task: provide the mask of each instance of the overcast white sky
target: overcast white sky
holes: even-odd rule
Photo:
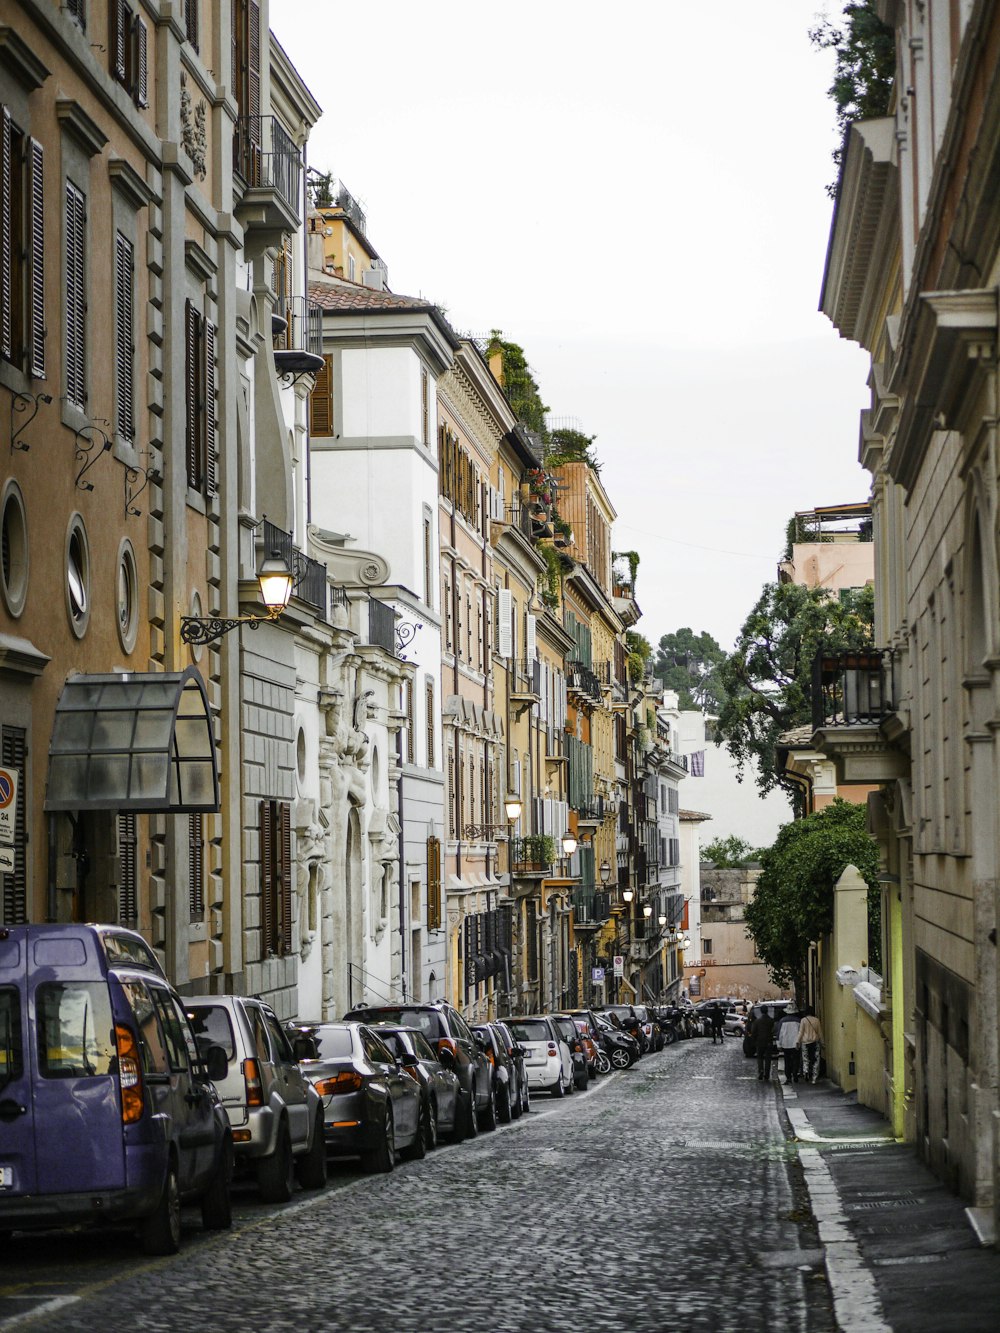
[[[857,463],[858,411],[866,402],[866,358],[817,312],[832,207],[824,188],[833,175],[834,109],[827,96],[833,60],[810,45],[807,33],[825,0],[634,1],[616,6],[587,0],[508,0],[502,5],[366,0],[360,9],[332,7],[328,0],[271,0],[271,26],[325,112],[310,139],[309,163],[340,178],[368,211],[368,235],[387,263],[391,289],[437,300],[460,332],[498,329],[523,346],[553,416],[575,418],[597,441],[604,483],[618,512],[614,547],[639,550],[640,630],[653,641],[682,625],[709,631],[728,649],[766,580],[773,580],[787,520],[795,510],[867,498],[867,477]]]

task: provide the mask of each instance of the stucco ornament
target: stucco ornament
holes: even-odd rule
[[[298,897],[298,914],[302,959],[308,958],[317,935],[319,905],[323,899],[327,874],[328,850],[327,846],[328,830],[317,820],[315,802],[300,802],[296,810],[296,889]]]
[[[185,150],[192,162],[195,175],[200,179],[205,179],[207,172],[206,160],[207,146],[207,108],[204,99],[199,99],[197,106],[192,110],[193,105],[192,98],[187,89],[187,73],[181,72],[181,103],[180,108],[182,143]]]

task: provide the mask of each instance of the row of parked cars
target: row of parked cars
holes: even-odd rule
[[[137,1230],[148,1254],[173,1254],[180,1244],[182,1204],[197,1203],[206,1229],[227,1229],[232,1222],[231,1183],[237,1173],[254,1181],[264,1201],[288,1201],[296,1184],[315,1190],[326,1184],[329,1157],[356,1157],[371,1172],[391,1172],[398,1155],[420,1159],[444,1137],[458,1142],[525,1114],[535,1093],[561,1097],[587,1086],[592,1077],[633,1064],[647,1044],[643,1027],[627,1031],[637,1014],[583,1009],[473,1025],[445,1002],[354,1009],[341,1022],[281,1022],[262,999],[230,995],[178,996],[142,936],[117,926],[49,925],[0,926],[0,1250],[13,1231],[85,1224],[127,1224]]]

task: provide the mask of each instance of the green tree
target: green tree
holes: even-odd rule
[[[742,868],[759,858],[759,852],[753,848],[750,843],[736,835],[726,837],[717,837],[701,849],[701,860],[711,861],[717,869],[725,869]]]
[[[523,349],[517,344],[504,339],[500,330],[492,330],[487,346],[487,357],[500,353],[502,370],[502,387],[513,410],[520,421],[543,438],[547,438],[545,419],[549,409],[542,401],[539,388],[528,363]]]
[[[652,647],[648,640],[638,631],[630,629],[626,631],[625,642],[627,654],[627,667],[629,680],[634,683],[640,682],[645,673],[647,664],[652,654]]]
[[[654,674],[663,681],[664,687],[678,692],[681,709],[698,708],[710,713],[719,713],[725,693],[719,675],[719,670],[727,654],[707,631],[696,635],[691,628],[685,627],[660,637],[653,664]]]
[[[820,49],[833,49],[836,61],[834,79],[828,91],[835,105],[841,144],[832,154],[839,170],[846,133],[852,121],[882,117],[888,113],[895,70],[895,42],[893,30],[879,19],[875,0],[845,4],[839,23],[824,17],[809,33],[810,40]],[[836,184],[827,189],[831,195],[836,194]]]
[[[837,799],[829,807],[783,826],[772,846],[760,852],[761,872],[751,901],[746,907],[745,920],[758,957],[764,961],[776,986],[792,987],[800,1001],[804,994],[809,945],[830,933],[833,925],[834,886],[847,866],[854,865],[868,885],[869,965],[880,967],[880,926],[879,855],[877,843],[866,831],[866,806]]]
[[[600,474],[600,464],[593,449],[596,436],[590,436],[571,428],[558,428],[550,431],[545,457],[546,466],[554,467],[573,462],[585,462],[595,473]]]
[[[776,752],[781,733],[811,722],[811,676],[813,659],[822,647],[834,652],[872,645],[874,602],[873,587],[845,590],[835,595],[824,589],[777,583],[766,585],[742,628],[734,650],[717,669],[723,693],[716,731],[737,763],[741,778],[748,764],[756,768],[758,786],[765,793],[779,784]]]

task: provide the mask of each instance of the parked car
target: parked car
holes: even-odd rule
[[[515,1038],[506,1021],[498,1021],[495,1025],[505,1042],[516,1072],[516,1106],[512,1109],[515,1118],[524,1113],[530,1111],[530,1095],[525,1060],[525,1049]]]
[[[589,1015],[589,1011],[572,1010],[564,1014],[574,1022],[583,1050],[588,1072],[588,1078],[596,1078],[599,1071],[600,1060],[599,1056],[600,1046],[593,1021]]]
[[[579,1090],[586,1090],[590,1078],[586,1054],[580,1033],[573,1018],[568,1015],[552,1015],[553,1020],[562,1038],[569,1047],[571,1056],[573,1086]]]
[[[255,1175],[259,1191],[265,1202],[285,1202],[291,1197],[296,1176],[302,1188],[321,1188],[326,1182],[326,1155],[323,1144],[323,1112],[319,1097],[299,1067],[295,1053],[276,1015],[262,1000],[249,997],[219,995],[187,1000],[187,1012],[199,1044],[222,1046],[229,1061],[227,1075],[216,1083],[232,1128],[237,1168]]]
[[[664,1044],[663,1035],[656,1018],[653,1010],[643,1005],[635,1005],[634,1010],[647,1045],[647,1050],[657,1052],[663,1049]]]
[[[507,1019],[507,1026],[519,1044],[525,1048],[525,1064],[529,1086],[534,1091],[544,1091],[560,1098],[573,1089],[573,1075],[572,1058],[567,1043],[563,1040],[552,1017],[542,1015]]]
[[[609,1017],[602,1012],[596,1012],[595,1017],[602,1044],[614,1069],[625,1069],[631,1067],[640,1057],[640,1049],[638,1041],[625,1029],[614,1026]]]
[[[302,1070],[322,1100],[324,1145],[329,1155],[359,1157],[365,1170],[374,1173],[392,1172],[397,1151],[410,1158],[422,1158],[430,1145],[430,1125],[423,1110],[426,1104],[420,1080],[408,1071],[421,1061],[417,1054],[396,1056],[383,1039],[380,1029],[355,1022],[307,1024],[310,1055],[302,1041]]]
[[[626,1004],[615,1004],[604,1006],[599,1012],[611,1019],[617,1019],[618,1026],[632,1036],[638,1045],[640,1055],[645,1054],[649,1047],[649,1042],[643,1031],[634,1006]]]
[[[491,1064],[494,1084],[494,1098],[499,1122],[508,1123],[517,1115],[521,1115],[519,1090],[516,1086],[517,1076],[513,1056],[509,1053],[506,1041],[494,1024],[475,1024],[472,1030]]]
[[[35,924],[0,928],[0,1231],[121,1222],[136,1226],[148,1254],[171,1254],[179,1247],[181,1203],[199,1201],[205,1228],[224,1229],[231,1225],[232,1134],[212,1079],[224,1079],[228,1060],[216,1043],[199,1050],[179,996],[165,980],[155,956],[140,935],[111,926]]]
[[[378,1024],[373,1029],[400,1063],[403,1070],[420,1084],[422,1095],[422,1112],[426,1120],[425,1131],[426,1149],[432,1149],[437,1146],[439,1135],[454,1135],[461,1106],[461,1085],[453,1068],[446,1068],[421,1032],[414,1028]]]
[[[442,1063],[451,1063],[461,1083],[463,1105],[459,1118],[460,1128],[455,1137],[474,1137],[480,1128],[491,1129],[496,1126],[496,1107],[494,1098],[491,1066],[462,1015],[445,1001],[421,1004],[366,1006],[350,1011],[343,1021],[356,1021],[368,1024],[386,1023],[417,1028],[437,1051]]]

